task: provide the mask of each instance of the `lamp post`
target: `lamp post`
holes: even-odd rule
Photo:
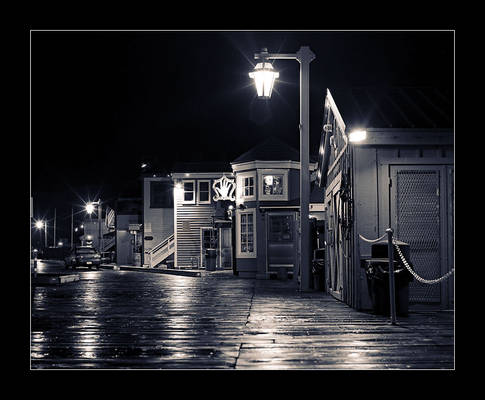
[[[102,248],[103,239],[102,236],[102,232],[101,228],[102,224],[101,220],[102,210],[102,203],[100,198],[99,200],[95,202],[88,202],[85,208],[87,213],[90,215],[94,212],[94,206],[98,205],[98,251],[101,253],[103,249]]]
[[[300,239],[300,290],[306,290],[310,289],[310,276],[311,272],[310,259],[309,203],[310,190],[309,155],[309,63],[315,59],[315,55],[308,46],[302,46],[296,53],[276,54],[272,53],[268,53],[267,49],[263,49],[260,53],[255,53],[254,58],[263,61],[255,66],[254,71],[250,73],[250,77],[254,79],[259,98],[270,98],[275,79],[279,77],[279,73],[273,70],[272,65],[267,60],[278,59],[297,60],[300,64],[300,122],[299,126],[300,134]]]

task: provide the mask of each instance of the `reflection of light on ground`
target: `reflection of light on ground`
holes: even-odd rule
[[[96,358],[95,346],[83,346],[82,347],[80,350],[80,357],[85,358]]]

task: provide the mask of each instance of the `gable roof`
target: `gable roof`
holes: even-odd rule
[[[433,87],[354,87],[352,88],[339,88],[330,90],[344,121],[347,126],[358,126],[368,128],[421,128],[425,129],[432,128],[453,128],[453,97]]]
[[[273,136],[271,136],[235,159],[231,164],[235,164],[258,160],[261,161],[300,161],[300,155],[299,151]]]

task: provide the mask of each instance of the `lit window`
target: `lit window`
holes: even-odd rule
[[[259,178],[259,188],[260,192],[259,196],[259,200],[271,200],[288,201],[288,170],[281,170],[275,169],[273,170],[258,170]]]
[[[236,200],[236,204],[240,204],[248,201],[252,201],[256,200],[256,171],[246,172],[238,173],[237,176]]]

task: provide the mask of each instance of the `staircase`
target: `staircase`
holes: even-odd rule
[[[115,246],[116,239],[115,236],[107,237],[105,236],[103,239],[103,250],[101,251],[105,252],[108,251]]]
[[[152,268],[156,266],[165,260],[165,259],[175,252],[175,246],[174,233],[167,238],[163,241],[150,250],[144,252],[146,256],[145,260],[148,261],[148,266]]]

